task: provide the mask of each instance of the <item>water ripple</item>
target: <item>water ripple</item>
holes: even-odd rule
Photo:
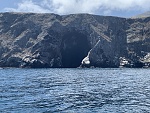
[[[150,74],[149,76],[150,70],[146,69],[2,69],[0,71],[1,75],[0,80],[0,112],[5,113],[38,113],[94,113],[126,113],[124,112],[131,113],[150,113]]]

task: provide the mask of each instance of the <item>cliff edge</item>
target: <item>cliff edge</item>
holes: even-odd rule
[[[66,15],[62,16],[54,14],[46,14],[24,13],[0,13],[0,67],[18,67],[41,68],[66,68],[87,67],[105,67],[103,68],[112,67],[150,67],[150,17],[144,18],[131,19],[115,17],[84,14],[78,14]]]

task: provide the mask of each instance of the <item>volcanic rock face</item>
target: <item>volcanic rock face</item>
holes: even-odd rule
[[[55,14],[45,14],[23,13],[0,13],[0,67],[27,67],[36,68],[63,67],[72,68],[81,66],[82,67],[117,67],[121,66],[130,67],[137,67],[150,66],[150,17],[144,18],[134,19],[130,19],[115,17],[110,17],[100,16],[85,14],[77,14],[64,16],[60,16]]]

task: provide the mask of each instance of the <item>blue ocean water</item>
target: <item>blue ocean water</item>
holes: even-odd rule
[[[150,113],[150,69],[129,69],[125,68],[119,69],[102,69],[98,68],[88,69],[64,69],[66,68],[60,69],[19,69],[11,68],[9,69],[0,69],[0,113]]]

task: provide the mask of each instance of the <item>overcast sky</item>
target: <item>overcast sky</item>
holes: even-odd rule
[[[54,13],[62,15],[66,14],[83,13],[87,13],[99,15],[122,16],[120,17],[129,17],[148,11],[150,11],[150,0],[0,0],[0,12],[26,12],[45,13]]]

